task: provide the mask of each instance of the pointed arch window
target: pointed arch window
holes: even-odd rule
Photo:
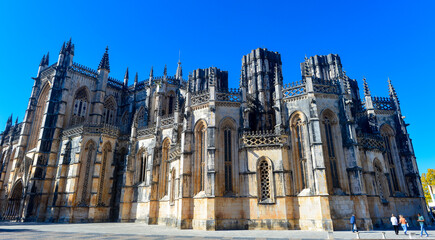
[[[70,122],[72,126],[81,124],[81,123],[85,122],[87,114],[88,103],[89,103],[87,94],[85,89],[83,88],[77,91],[73,104],[74,104],[73,109],[73,111]]]
[[[91,169],[92,163],[94,159],[95,147],[95,143],[91,140],[87,145],[86,149],[84,150],[87,150],[86,161],[86,166],[82,161],[82,167],[84,174],[83,178],[82,193],[81,200],[79,204],[81,206],[86,206],[89,204],[88,187],[92,182],[92,178],[90,178]]]
[[[384,182],[384,178],[382,169],[379,164],[379,162],[375,162],[374,166],[375,174],[375,184],[377,192],[382,201],[386,201],[385,196]]]
[[[224,131],[224,161],[225,181],[225,192],[232,192],[233,190],[233,183],[232,174],[233,170],[232,157],[232,136],[231,129],[227,127]]]
[[[29,149],[32,149],[36,147],[39,138],[40,128],[41,130],[43,116],[45,112],[48,98],[49,98],[50,88],[50,87],[47,83],[40,94],[37,104],[35,113],[33,118],[31,135],[29,141]]]
[[[267,204],[274,203],[274,190],[273,173],[272,162],[267,159],[263,156],[257,163],[257,171],[258,193],[258,197],[259,203]]]
[[[195,183],[194,188],[194,193],[196,194],[205,189],[205,182],[206,160],[206,153],[207,155],[206,148],[206,135],[207,129],[205,124],[204,123],[200,123],[197,128],[195,132],[195,152],[194,173],[195,171],[194,180]]]
[[[143,152],[139,154],[139,161],[140,159],[139,165],[140,163],[139,170],[139,182],[145,182],[146,180],[146,170],[147,160],[145,152]]]
[[[137,113],[136,119],[138,128],[145,126],[145,110],[142,106]]]
[[[305,124],[301,117],[298,114],[293,120],[292,128],[293,148],[294,155],[297,171],[299,174],[299,191],[308,187],[307,182],[307,163],[305,147],[305,135],[304,130]]]
[[[115,124],[116,116],[116,104],[112,97],[110,98],[105,101],[104,105],[103,116],[103,120],[102,118],[103,123],[110,124],[112,125]]]
[[[169,168],[169,157],[170,141],[169,139],[165,139],[163,143],[162,150],[161,172],[160,198],[164,197],[164,196],[168,195],[168,188]]]
[[[105,199],[103,195],[107,195],[105,194],[105,190],[108,189],[104,187],[106,180],[105,182],[107,164],[108,162],[108,156],[111,151],[111,147],[110,143],[106,143],[103,148],[103,155],[100,172],[100,177],[98,195],[98,205],[103,206],[105,206],[105,203],[103,202],[103,198]]]
[[[63,164],[67,165],[70,164],[71,160],[71,141],[67,141],[69,142],[66,144],[64,156],[63,160]]]
[[[385,157],[388,161],[389,171],[391,179],[392,192],[400,191],[397,177],[396,172],[395,162],[393,157],[392,148],[392,141],[394,141],[394,135],[393,130],[386,126],[384,126],[381,130],[385,146]]]
[[[335,122],[331,116],[326,115],[324,118],[323,125],[325,133],[326,147],[323,149],[326,149],[325,157],[327,161],[328,179],[328,187],[331,193],[333,188],[338,188],[340,187],[339,182],[338,167],[335,147],[334,143],[333,130],[333,126],[331,125],[335,124]]]

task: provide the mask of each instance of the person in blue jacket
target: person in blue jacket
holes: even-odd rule
[[[355,216],[353,213],[350,219],[351,228],[352,232],[356,232],[354,231],[358,232],[356,225],[356,221]]]

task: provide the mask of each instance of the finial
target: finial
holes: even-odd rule
[[[104,53],[99,65],[98,70],[102,69],[104,70],[108,70],[106,71],[110,72],[109,57],[108,52],[108,46],[106,46],[106,48],[105,53]]]
[[[127,87],[128,85],[129,75],[129,71],[128,67],[127,67],[124,78],[124,87]]]
[[[151,68],[149,76],[151,78],[153,78],[153,66],[151,66]]]
[[[363,77],[363,82],[364,94],[365,96],[369,96],[371,95],[370,90],[369,88],[365,77]]]
[[[39,66],[44,66],[45,64],[46,58],[44,54],[42,58]]]
[[[137,71],[135,77],[134,81],[134,85],[137,85],[138,81],[138,73]]]
[[[15,125],[19,124],[18,123],[18,115],[15,122]]]
[[[45,65],[49,65],[49,53],[48,51],[45,59]]]

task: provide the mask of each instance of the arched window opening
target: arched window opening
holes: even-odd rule
[[[169,153],[170,145],[170,141],[168,138],[164,140],[162,148],[162,152],[161,171],[161,188],[160,193],[161,193],[160,197],[164,197],[164,196],[168,195],[168,188],[169,168]]]
[[[111,147],[110,143],[106,143],[103,148],[103,152],[102,161],[100,169],[100,177],[98,195],[98,205],[101,206],[105,206],[104,202],[103,201],[103,192],[105,189],[104,187],[105,183],[106,171],[108,160],[108,156],[111,151]]]
[[[111,97],[107,99],[104,104],[103,117],[103,123],[110,124],[112,125],[115,124],[116,116],[116,104],[114,100]]]
[[[87,151],[86,158],[86,163],[85,165],[82,161],[82,168],[85,168],[80,172],[84,172],[82,189],[82,193],[81,200],[79,204],[81,206],[87,206],[89,201],[88,191],[88,187],[89,183],[92,178],[90,180],[91,164],[94,158],[95,148],[95,144],[93,141],[89,141],[85,150]]]
[[[173,114],[174,110],[174,101],[175,97],[173,96],[169,96],[168,103],[168,115],[169,115]]]
[[[323,148],[326,150],[325,156],[327,164],[328,183],[328,187],[331,194],[333,188],[340,188],[339,182],[338,167],[335,147],[333,137],[334,134],[332,129],[333,129],[332,125],[334,123],[331,116],[325,116],[324,118],[323,125],[325,133],[326,147]]]
[[[225,185],[225,192],[232,192],[233,190],[233,186],[232,173],[233,169],[232,162],[232,139],[231,130],[232,129],[228,128],[224,130],[224,157]]]
[[[296,166],[299,174],[299,190],[302,190],[308,187],[307,182],[307,163],[305,145],[305,135],[304,130],[305,124],[299,114],[293,118],[292,125],[292,138],[294,144],[293,149]]]
[[[261,189],[260,190],[260,201],[262,201],[263,202],[271,199],[271,186],[270,171],[270,167],[267,161],[265,160],[261,160],[259,164],[260,184]]]
[[[10,193],[3,217],[4,220],[18,220],[20,217],[20,206],[23,195],[23,185],[21,180],[18,180],[14,185]]]
[[[390,183],[392,192],[400,191],[398,180],[396,172],[396,168],[392,150],[392,144],[394,140],[394,133],[392,129],[388,125],[384,125],[381,129],[381,133],[383,137],[385,148],[385,152],[384,157],[387,161],[388,162],[391,184]]]
[[[32,149],[36,147],[38,141],[40,130],[41,129],[43,116],[45,112],[46,104],[50,90],[50,85],[46,84],[42,91],[38,100],[33,120],[31,135],[30,139],[29,140],[29,149]]]
[[[70,124],[71,126],[78,125],[85,122],[87,114],[88,102],[89,104],[87,93],[84,87],[76,93],[73,104],[74,104],[73,108],[73,112],[71,117]]]
[[[145,126],[145,110],[142,106],[137,113],[136,118],[138,128]]]
[[[194,179],[195,184],[194,189],[194,193],[196,194],[202,191],[204,191],[205,187],[205,182],[206,160],[206,153],[207,155],[206,148],[206,134],[207,130],[206,125],[202,122],[196,127],[195,136],[195,155],[194,170],[195,174]]]
[[[71,160],[71,143],[72,142],[68,141],[65,147],[64,157],[63,160],[63,164],[67,164],[66,165],[70,164]]]
[[[139,182],[145,182],[146,180],[146,156],[145,152],[142,152],[139,156],[140,160],[139,165],[140,163],[139,172]]]
[[[383,184],[384,179],[382,169],[379,165],[379,163],[375,163],[374,165],[375,173],[375,184],[377,192],[377,193],[381,199],[381,200],[385,200],[385,193],[384,189]]]

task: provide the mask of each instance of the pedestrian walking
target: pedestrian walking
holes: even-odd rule
[[[429,236],[425,228],[425,221],[423,216],[419,213],[418,212],[418,217],[417,221],[419,222],[421,228],[421,232],[420,236],[421,238],[423,234],[423,230],[426,235],[426,237],[430,237]]]
[[[404,231],[405,236],[407,233],[407,222],[405,218],[404,219],[403,215],[399,215],[399,222],[401,225]]]
[[[398,220],[396,216],[395,217],[393,213],[390,219],[391,222],[394,229],[396,235],[398,235],[399,231],[399,229]]]
[[[354,231],[358,232],[357,228],[356,223],[355,215],[353,213],[350,219],[351,228],[352,232],[356,232]]]

